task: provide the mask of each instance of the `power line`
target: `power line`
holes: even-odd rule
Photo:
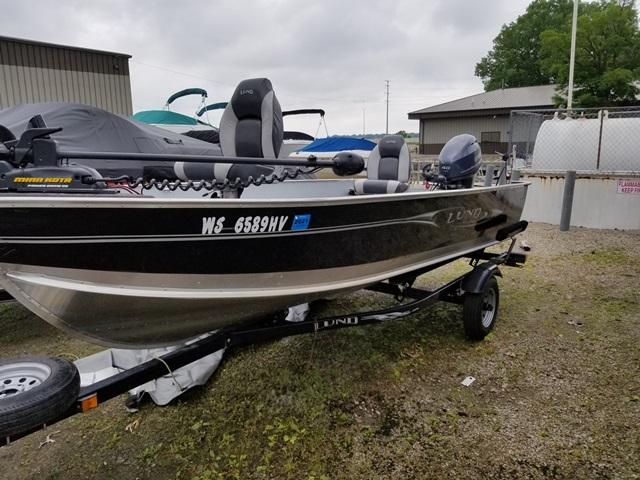
[[[377,105],[386,104],[387,125],[388,123],[389,92],[390,80],[385,80],[386,85],[385,100],[374,101],[358,99],[317,97],[299,95],[280,90],[279,94],[285,97],[290,97],[313,101],[322,102],[349,103],[362,104],[364,103]],[[144,62],[138,60],[130,59],[131,62],[144,66],[168,72],[175,74],[208,82],[212,84],[228,87],[232,89],[236,87],[235,85],[201,76],[188,73],[163,66]],[[442,98],[451,98],[451,95],[428,95],[424,96],[406,96],[394,97],[395,104],[400,105],[408,105],[419,104]],[[444,90],[446,87],[429,87],[425,90]],[[451,91],[461,91],[462,89],[452,87]],[[417,88],[408,90],[419,90]]]
[[[136,63],[141,65],[169,72],[187,77],[195,78],[197,79],[204,80],[211,83],[229,87],[231,88],[235,88],[235,85],[230,84],[214,80],[204,77],[183,72],[179,71],[166,67],[147,63],[132,59],[129,60],[133,63]]]
[[[176,74],[205,81],[207,82],[232,88],[237,86],[223,82],[218,81],[205,77],[191,74],[179,71],[166,67],[147,63],[131,59],[131,62],[139,64],[148,67],[154,68]],[[362,100],[342,98],[329,98],[317,97],[303,96],[291,93],[279,89],[279,95],[309,100],[323,102],[352,103],[362,103]],[[382,102],[370,101],[366,103],[384,103]]]

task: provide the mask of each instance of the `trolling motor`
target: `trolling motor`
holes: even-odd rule
[[[431,165],[427,165],[423,170],[423,175],[426,181],[432,184],[437,188],[446,189],[452,189],[471,188],[476,174],[480,169],[482,162],[481,150],[476,138],[472,135],[468,134],[462,134],[453,137],[445,144],[440,153],[439,158],[439,165],[437,173],[431,170]]]
[[[104,182],[95,182],[96,178],[101,178],[97,171],[89,167],[78,165],[62,165],[59,160],[55,142],[49,135],[62,131],[62,128],[48,128],[40,115],[36,115],[28,121],[28,127],[18,140],[11,131],[4,126],[0,126],[0,191],[28,192],[85,191],[91,191],[100,190],[106,188]]]
[[[356,175],[362,172],[365,167],[365,162],[362,156],[352,152],[340,152],[333,157],[332,160],[334,164],[332,168],[334,174],[341,177],[346,176]]]

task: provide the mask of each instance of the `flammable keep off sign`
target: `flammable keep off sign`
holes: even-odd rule
[[[617,193],[622,194],[635,194],[640,195],[640,179],[618,179],[617,188]]]

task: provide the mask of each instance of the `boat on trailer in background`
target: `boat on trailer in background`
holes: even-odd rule
[[[209,119],[208,113],[212,111],[223,109],[227,106],[227,102],[220,102],[209,104],[205,103],[209,95],[206,90],[199,88],[187,88],[173,94],[168,98],[163,109],[157,110],[146,110],[135,113],[131,118],[135,121],[154,126],[172,132],[189,136],[213,143],[218,143],[218,130]],[[169,108],[173,102],[180,98],[186,97],[191,95],[198,95],[200,98],[200,103],[193,116],[186,115],[178,112],[173,111]]]
[[[278,158],[283,142],[282,113],[269,79],[251,79],[240,82],[220,121],[220,146],[192,140],[190,147],[207,146],[207,154],[157,152],[158,143],[140,143],[134,151],[121,150],[122,135],[103,151],[59,145],[55,140],[65,132],[39,115],[28,119],[19,135],[1,127],[0,158],[0,285],[23,305],[54,326],[108,347],[139,348],[191,343],[81,392],[75,368],[57,361],[0,363],[0,405],[10,403],[16,408],[11,417],[0,415],[0,436],[9,439],[87,407],[86,397],[97,403],[165,373],[164,364],[176,369],[218,348],[287,335],[385,321],[406,316],[438,300],[464,304],[464,328],[470,338],[482,339],[494,326],[498,305],[498,265],[517,265],[523,258],[510,247],[501,254],[487,253],[486,249],[512,238],[527,227],[521,216],[528,184],[518,183],[473,187],[473,179],[481,164],[479,144],[471,135],[452,139],[431,190],[409,184],[410,156],[403,138],[395,135],[384,137],[370,153],[366,178],[314,179],[309,175],[326,167],[342,178],[362,172],[365,160],[357,154],[342,151],[330,159],[319,159],[312,155],[304,159]],[[416,300],[386,309],[294,323],[263,323],[277,312],[297,304],[346,294],[366,288]],[[465,256],[471,259],[472,270],[444,286],[429,292],[413,288],[413,281],[420,275]],[[62,388],[72,392],[39,416],[19,420],[22,404],[56,398]],[[144,173],[144,165],[163,165],[165,176],[161,181]],[[52,386],[52,372],[67,371],[64,385]],[[119,176],[114,163],[123,165]],[[27,386],[19,379],[34,379]],[[57,395],[40,394],[54,389]]]

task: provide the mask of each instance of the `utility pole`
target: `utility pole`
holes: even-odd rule
[[[577,24],[578,8],[579,0],[574,0],[572,22],[571,43],[570,58],[569,73],[568,86],[567,109],[570,110],[572,109],[573,98],[574,70],[575,59],[576,39]]]
[[[389,132],[389,92],[390,82],[389,80],[385,80],[386,88],[386,134],[390,133]]]

